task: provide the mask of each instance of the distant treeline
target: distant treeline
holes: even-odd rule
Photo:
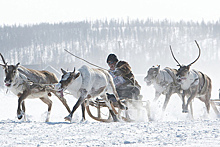
[[[44,23],[36,25],[12,26],[4,26],[0,27],[0,51],[11,65],[12,64],[19,62],[23,64],[49,64],[58,67],[76,66],[83,63],[82,62],[66,53],[63,49],[66,49],[78,56],[86,59],[100,66],[106,66],[106,58],[109,53],[113,53],[117,54],[119,58],[129,61],[135,71],[139,73],[145,72],[147,65],[164,63],[163,64],[169,63],[167,59],[172,60],[169,48],[171,44],[180,61],[194,60],[198,53],[194,40],[197,40],[201,47],[203,53],[205,52],[200,60],[219,61],[220,57],[219,49],[220,43],[220,21],[207,23],[203,22],[186,22],[182,21],[178,22],[171,22],[167,20],[161,21],[154,21],[150,19],[146,20],[113,20],[105,20],[72,22],[52,24]],[[140,69],[140,65],[144,67],[144,69]]]

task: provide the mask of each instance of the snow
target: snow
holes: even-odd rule
[[[100,146],[205,146],[220,146],[220,122],[211,107],[210,115],[206,113],[204,104],[196,98],[193,102],[194,119],[190,119],[189,115],[181,112],[181,99],[176,95],[172,96],[165,112],[162,114],[162,107],[165,96],[161,96],[157,102],[153,103],[152,100],[154,95],[154,91],[153,87],[148,87],[142,84],[142,95],[144,96],[144,100],[149,100],[150,104],[151,116],[153,121],[148,120],[145,109],[138,115],[133,109],[131,117],[136,117],[136,122],[126,122],[124,121],[108,123],[98,122],[92,119],[86,114],[86,122],[81,122],[81,110],[80,108],[75,112],[71,123],[64,121],[64,117],[68,115],[68,113],[65,108],[58,99],[54,95],[50,98],[53,102],[51,113],[50,122],[45,123],[47,109],[46,105],[38,99],[25,100],[26,108],[26,113],[27,121],[18,120],[16,115],[17,103],[17,97],[10,92],[6,93],[5,89],[0,90],[0,95],[1,99],[0,108],[1,113],[0,116],[0,146],[36,146]],[[70,95],[66,94],[65,96],[71,109],[77,100]]]

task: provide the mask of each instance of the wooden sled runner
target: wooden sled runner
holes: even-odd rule
[[[145,117],[146,119],[151,120],[150,115],[150,106],[149,101],[136,100],[132,99],[124,98],[125,99],[121,99],[121,100],[128,108],[127,112],[122,112],[119,108],[118,103],[115,102],[110,100],[111,101],[111,105],[115,114],[117,114],[119,118],[120,118],[124,121],[128,122],[132,122],[136,120],[135,119],[130,117],[129,111],[136,111],[136,115],[138,115],[140,112],[141,111],[145,110],[147,114],[147,117]],[[105,103],[102,99],[97,99],[95,100],[87,100],[86,103],[86,109],[89,116],[93,119],[97,121],[106,122],[113,122],[113,121],[107,109],[106,109],[107,107]]]

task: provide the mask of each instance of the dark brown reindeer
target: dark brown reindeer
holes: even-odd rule
[[[46,120],[47,123],[49,120],[52,105],[52,101],[48,97],[51,96],[51,92],[57,96],[66,108],[68,112],[71,112],[69,107],[66,102],[66,100],[62,97],[58,95],[57,95],[55,90],[53,90],[53,84],[59,83],[57,78],[54,74],[47,71],[41,71],[30,69],[24,67],[19,65],[20,63],[15,64],[17,65],[7,65],[4,58],[0,52],[0,55],[4,64],[0,64],[4,69],[5,71],[5,77],[4,82],[6,87],[10,90],[16,95],[18,96],[18,101],[17,116],[20,120],[23,116],[25,119],[25,104],[24,100],[27,98],[33,99],[34,98],[40,98],[44,103],[48,105],[48,112]]]
[[[181,89],[185,90],[184,91],[184,94],[188,97],[186,105],[184,99],[183,100],[183,105],[185,105],[185,107],[183,107],[183,111],[184,113],[188,113],[188,106],[196,96],[198,98],[203,102],[204,102],[208,113],[209,113],[210,107],[210,102],[212,87],[212,83],[210,78],[205,74],[199,71],[195,70],[194,69],[190,70],[191,65],[195,63],[199,58],[201,53],[201,50],[197,42],[196,40],[195,42],[199,50],[199,54],[197,58],[191,63],[188,65],[181,65],[175,57],[172,50],[171,45],[170,47],[171,53],[174,59],[177,63],[179,67],[179,68],[176,75],[177,77],[177,82],[181,85]]]

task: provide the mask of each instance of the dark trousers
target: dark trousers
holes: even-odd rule
[[[125,99],[123,98],[127,99],[131,99],[135,98],[133,99],[137,100],[140,98],[138,97],[140,94],[140,90],[136,87],[125,87],[123,88],[116,88],[116,90],[118,94],[120,99]],[[108,94],[107,92],[107,95],[108,99],[114,102],[116,101],[114,94]]]

